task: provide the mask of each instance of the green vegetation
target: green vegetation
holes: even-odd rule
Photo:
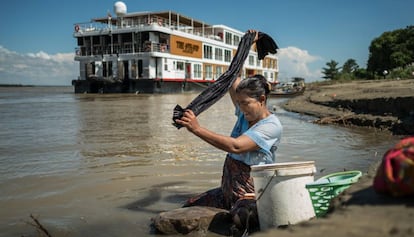
[[[338,62],[331,60],[331,61],[326,63],[327,67],[322,69],[324,70],[321,72],[326,75],[322,78],[333,80],[335,80],[339,79],[340,72],[340,68],[336,67],[338,66]]]
[[[399,29],[389,32],[385,32],[380,36],[374,39],[369,47],[369,56],[367,64],[367,68],[360,68],[354,59],[348,59],[341,67],[337,67],[339,63],[334,60],[326,63],[326,67],[322,68],[323,78],[329,80],[343,80],[366,79],[401,78],[401,79],[414,78],[414,26],[409,26],[404,29]]]

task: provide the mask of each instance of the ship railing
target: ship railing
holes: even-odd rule
[[[75,24],[74,31],[75,29],[75,33],[88,33],[108,31],[119,29],[130,28],[138,28],[152,26],[166,27],[167,28],[180,31],[199,36],[217,40],[219,41],[223,41],[222,36],[219,36],[216,28],[212,27],[195,27],[188,25],[179,23],[178,25],[176,21],[169,21],[169,19],[164,18],[157,16],[145,16],[147,17],[128,18],[121,21],[117,22],[117,25],[111,25],[109,19],[107,23],[101,22],[95,22],[81,23]]]
[[[143,52],[155,52],[168,53],[169,51],[169,45],[164,43],[146,42],[144,43]]]
[[[141,46],[137,46],[133,47],[132,43],[124,43],[123,45],[115,44],[111,47],[110,45],[102,46],[95,46],[89,47],[83,46],[75,48],[75,52],[76,56],[88,56],[101,55],[122,54],[141,53],[156,52],[165,53],[169,53],[170,49],[169,45],[165,43],[150,42],[148,41]]]
[[[75,33],[85,33],[101,31],[107,29],[105,30],[109,30],[111,26],[105,23],[97,22],[89,22],[87,23],[79,23],[75,24],[74,29]]]

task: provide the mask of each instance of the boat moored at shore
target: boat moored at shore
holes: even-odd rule
[[[296,96],[301,95],[304,93],[306,88],[305,79],[300,77],[294,77],[291,82],[285,83],[277,83],[273,88],[270,93],[269,97],[292,97]]]
[[[74,27],[74,36],[77,40],[75,60],[79,62],[79,78],[71,82],[76,93],[179,93],[187,91],[198,91],[202,90],[214,82],[229,66],[244,32],[232,28],[224,25],[210,25],[203,22],[171,11],[126,13],[126,4],[117,1],[114,6],[116,17],[109,14],[105,17],[92,19],[89,23],[77,23]],[[276,55],[268,55],[262,60],[258,60],[257,52],[253,46],[241,72],[243,77],[258,73],[263,75],[272,83],[277,82],[278,70],[278,61]]]

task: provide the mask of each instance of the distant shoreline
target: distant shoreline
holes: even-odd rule
[[[0,87],[34,87],[34,85],[30,85],[16,84],[0,84]]]
[[[0,84],[0,87],[69,87],[72,85],[32,85],[16,84]]]

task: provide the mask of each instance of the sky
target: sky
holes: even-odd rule
[[[328,61],[335,60],[342,66],[347,59],[354,59],[360,67],[365,68],[369,55],[370,42],[385,32],[403,28],[414,24],[414,0],[408,0],[283,0],[228,1],[208,0],[124,0],[128,12],[155,11],[171,10],[210,24],[223,24],[242,31],[255,29],[268,34],[275,40],[280,49],[277,54],[279,61],[279,80],[283,82],[295,77],[304,77],[307,82],[323,80],[321,71]],[[74,61],[76,41],[73,35],[75,23],[88,22],[93,18],[105,17],[108,11],[115,17],[113,6],[116,1],[106,0],[73,0],[69,1],[47,0],[15,0],[2,2],[2,13],[0,17],[0,84],[49,85],[71,85],[71,81],[79,76],[78,62]]]

